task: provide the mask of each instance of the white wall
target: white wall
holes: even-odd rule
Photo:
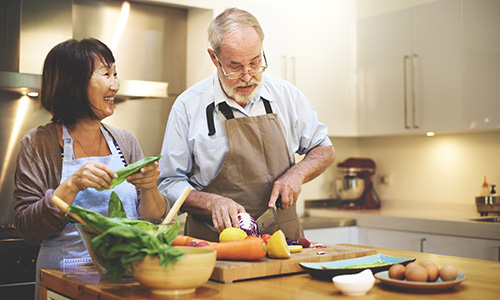
[[[381,199],[382,205],[390,203],[403,205],[417,202],[422,204],[431,203],[454,204],[475,209],[474,197],[479,195],[479,191],[485,175],[489,183],[497,184],[497,191],[500,195],[500,132],[440,134],[433,137],[419,136],[421,135],[353,138],[331,138],[338,154],[335,165],[348,157],[365,157],[373,159],[378,167],[374,176],[375,188]],[[331,195],[330,188],[331,179],[338,175],[336,165],[319,177],[304,186],[301,197],[305,200],[326,198]],[[381,184],[381,178],[384,174],[389,176],[390,184]]]
[[[357,0],[357,12],[358,18],[361,18],[397,10],[402,9],[408,8],[426,3],[439,1],[441,0]]]

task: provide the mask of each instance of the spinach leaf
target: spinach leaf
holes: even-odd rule
[[[161,266],[165,267],[181,259],[186,254],[171,245],[171,244],[180,231],[180,223],[177,221],[169,225],[157,226],[147,221],[127,218],[121,201],[117,195],[113,191],[108,207],[108,217],[84,208],[72,205],[68,206],[68,211],[79,216],[91,227],[98,232],[90,243],[93,254],[92,258],[105,268],[106,272],[103,277],[113,282],[120,280],[129,268],[132,261],[143,258],[146,255],[154,255],[159,257]],[[70,222],[77,223],[68,213],[66,217]]]
[[[180,225],[178,221],[171,225],[167,225],[167,230],[157,231],[152,231],[153,226],[148,227],[136,226],[132,227],[128,226],[118,226],[110,228],[102,234],[92,239],[91,245],[94,252],[94,257],[108,272],[103,276],[110,281],[116,281],[121,278],[132,261],[143,258],[146,255],[155,255],[159,257],[161,266],[165,267],[181,259],[185,254],[174,247],[170,246],[172,239],[170,240],[171,236],[175,237],[179,232]],[[168,239],[170,243],[165,243]]]
[[[101,233],[112,227],[122,225],[121,220],[116,218],[112,219],[113,218],[108,218],[100,214],[90,210],[81,207],[76,205],[68,205],[68,211],[75,214],[79,216],[90,226],[98,232]],[[69,221],[75,223],[79,223],[72,218],[68,215],[65,216]]]
[[[117,194],[113,191],[110,197],[110,199],[108,205],[108,217],[113,218],[127,218],[126,213],[121,200]]]
[[[137,172],[143,167],[144,167],[158,160],[164,156],[161,155],[156,155],[152,156],[146,157],[127,166],[123,168],[116,171],[118,177],[112,179],[113,182],[110,188],[111,189],[115,187],[123,182],[127,179],[127,177]],[[101,191],[106,189],[98,189],[98,191]]]

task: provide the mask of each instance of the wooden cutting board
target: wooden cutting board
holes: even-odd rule
[[[269,276],[305,272],[298,263],[305,262],[322,262],[331,261],[354,258],[376,254],[375,250],[342,245],[326,245],[326,248],[306,248],[299,252],[292,253],[290,258],[286,259],[275,259],[266,257],[258,261],[239,261],[217,260],[214,270],[210,279],[216,281],[227,283],[240,280],[251,279]],[[317,253],[324,250],[325,254],[320,255]]]

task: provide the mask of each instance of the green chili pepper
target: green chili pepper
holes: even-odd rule
[[[127,177],[139,171],[141,168],[151,164],[163,157],[162,155],[156,155],[152,156],[146,157],[127,166],[117,171],[116,172],[118,176],[117,178],[113,178],[112,181],[113,182],[110,188],[111,189],[115,187],[123,182],[127,179]],[[98,189],[98,191],[102,191],[106,189]]]

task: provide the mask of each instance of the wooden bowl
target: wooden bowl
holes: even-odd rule
[[[108,271],[106,267],[106,261],[102,261],[94,252],[91,246],[92,239],[99,235],[94,231],[93,231],[91,226],[78,223],[74,224],[78,231],[83,241],[85,246],[91,257],[93,262],[101,277],[105,278],[105,276]],[[136,219],[150,222],[155,225],[159,228],[166,225],[156,225],[161,223],[162,219],[156,218],[136,217],[132,218],[129,219]],[[128,279],[133,278],[133,274],[131,266],[129,266],[122,277],[122,279]]]
[[[132,262],[133,274],[136,280],[146,287],[150,288],[153,294],[164,295],[180,295],[189,294],[195,292],[196,288],[202,285],[208,281],[214,269],[216,260],[216,251],[211,249],[182,246],[175,247],[187,254],[181,260],[166,267],[160,267],[158,257],[148,255],[141,259]]]

